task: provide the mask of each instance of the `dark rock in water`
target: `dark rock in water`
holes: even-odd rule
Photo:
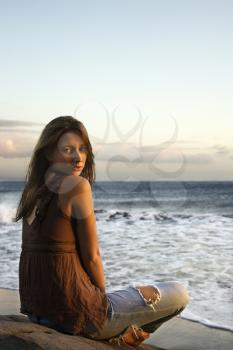
[[[173,216],[175,216],[175,217],[183,219],[189,218],[193,215],[179,214],[177,214]]]
[[[120,216],[127,218],[129,218],[132,216],[127,212],[122,212],[116,211],[116,212],[110,215],[109,218],[110,219],[115,219]]]
[[[138,219],[141,220],[148,220],[150,219],[143,216],[142,216]]]
[[[104,209],[94,209],[94,212],[97,213],[103,213],[107,211]]]
[[[123,217],[130,218],[131,216],[128,212],[124,212],[122,213]]]
[[[0,349],[3,350],[94,350],[98,349],[99,350],[128,349],[135,349],[131,346],[127,345],[118,346],[109,344],[107,340],[103,341],[95,341],[81,336],[64,334],[48,327],[31,322],[26,316],[14,315],[0,315]],[[146,350],[154,350],[158,348],[156,347],[142,343],[137,349]]]
[[[156,220],[164,223],[165,222],[176,222],[176,220],[172,218],[167,216],[168,215],[160,214],[154,214],[155,221]]]

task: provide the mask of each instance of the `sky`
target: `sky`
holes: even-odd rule
[[[1,91],[0,96],[0,180],[24,180],[32,153],[42,130],[49,121],[61,115],[71,115],[82,121],[88,132],[95,156],[97,180],[150,181],[223,181],[233,180],[233,41],[233,1],[229,0],[133,0],[41,1],[35,2],[23,1],[1,1],[0,28],[1,53],[0,58]]]

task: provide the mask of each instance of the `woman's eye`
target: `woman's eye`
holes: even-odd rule
[[[69,154],[72,153],[73,150],[70,148],[64,148],[64,152]],[[88,150],[86,146],[84,146],[80,148],[80,151],[83,152],[87,152]]]
[[[87,147],[85,146],[84,145],[81,149],[85,152],[87,152]]]
[[[67,153],[70,153],[71,149],[69,148],[67,148],[63,150]]]

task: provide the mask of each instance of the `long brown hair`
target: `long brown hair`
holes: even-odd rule
[[[69,131],[76,132],[82,139],[87,149],[87,157],[85,166],[80,176],[85,177],[90,183],[91,187],[92,187],[96,177],[95,169],[94,156],[88,134],[86,129],[82,122],[71,116],[59,116],[48,123],[43,130],[35,147],[26,173],[25,182],[25,186],[18,206],[16,215],[13,221],[17,221],[30,215],[36,203],[38,190],[45,182],[45,174],[50,165],[49,161],[46,156],[46,152],[53,150],[56,146],[58,141],[62,134]]]

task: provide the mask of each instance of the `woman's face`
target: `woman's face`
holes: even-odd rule
[[[80,175],[85,165],[87,157],[88,152],[88,148],[83,142],[82,138],[74,132],[70,131],[63,134],[58,140],[56,149],[49,155],[47,153],[47,157],[51,164],[53,171],[57,171],[69,175]]]

